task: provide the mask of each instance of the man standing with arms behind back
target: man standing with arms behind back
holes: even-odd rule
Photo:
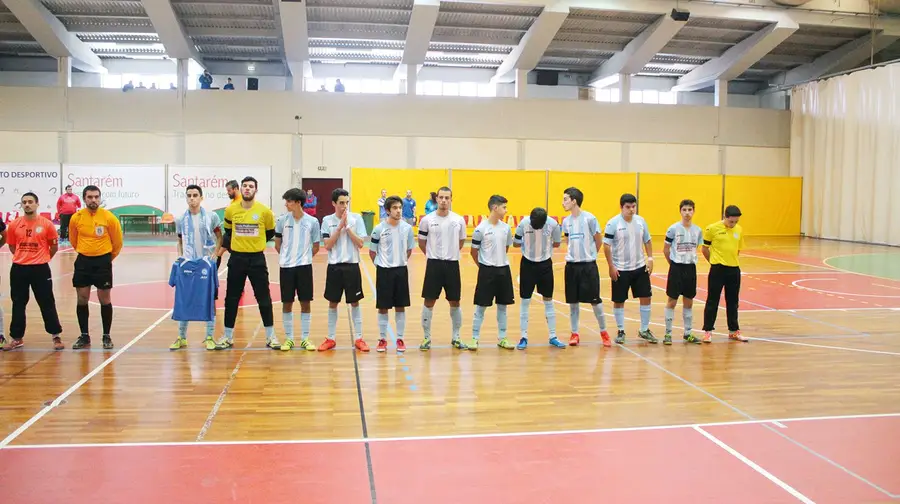
[[[721,293],[724,287],[729,339],[744,342],[749,341],[741,335],[738,319],[738,311],[741,277],[739,254],[744,247],[743,230],[738,223],[742,214],[738,206],[730,205],[725,208],[723,220],[710,225],[704,230],[702,253],[711,265],[708,278],[708,295],[704,312],[703,343],[711,343],[711,334],[715,327]]]
[[[100,207],[101,191],[97,186],[89,185],[84,188],[82,196],[86,207],[75,214],[70,221],[69,232],[72,247],[77,252],[72,281],[77,293],[77,306],[76,311],[81,334],[73,345],[73,349],[90,348],[91,340],[89,333],[89,309],[88,305],[92,286],[97,288],[97,296],[101,306],[101,314],[103,330],[102,341],[104,349],[113,349],[110,333],[113,315],[113,307],[111,303],[111,290],[113,286],[113,274],[112,263],[122,249],[123,243],[122,229],[118,219],[112,212]]]
[[[77,195],[73,193],[72,185],[66,185],[64,193],[58,198],[57,205],[57,210],[60,227],[59,236],[62,241],[67,241],[69,236],[68,230],[70,221],[73,214],[81,208],[81,202]]]

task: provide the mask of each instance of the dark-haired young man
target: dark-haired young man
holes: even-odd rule
[[[319,346],[318,351],[328,351],[336,347],[335,337],[338,315],[337,308],[342,296],[351,307],[351,316],[355,332],[354,345],[357,350],[368,352],[369,348],[362,335],[362,317],[359,302],[364,298],[359,261],[359,251],[362,247],[367,233],[364,222],[359,214],[350,212],[349,207],[350,198],[347,189],[337,188],[332,193],[332,202],[335,209],[334,213],[324,217],[321,226],[321,234],[325,248],[328,252],[328,263],[324,296],[329,302],[327,339]]]
[[[606,347],[611,347],[600,292],[600,280],[597,259],[602,240],[598,222],[595,216],[581,209],[584,198],[583,192],[573,186],[564,190],[562,206],[570,215],[564,218],[562,225],[562,232],[567,238],[567,247],[565,273],[565,289],[566,303],[569,304],[571,329],[570,346],[577,346],[580,342],[579,329],[580,303],[589,303],[601,330],[602,343]]]
[[[466,350],[467,346],[459,340],[462,323],[462,311],[460,305],[461,294],[460,253],[466,238],[466,226],[463,218],[450,210],[452,199],[452,190],[448,187],[441,187],[437,193],[437,210],[425,216],[419,224],[418,233],[419,248],[425,253],[427,262],[422,291],[424,302],[421,321],[424,338],[418,349],[425,351],[431,349],[431,328],[433,308],[443,290],[450,307],[450,314],[452,325],[452,346],[460,350]]]
[[[625,193],[620,198],[620,213],[608,221],[604,234],[604,254],[608,263],[611,282],[611,297],[614,304],[614,315],[618,329],[615,343],[625,344],[625,320],[624,305],[630,289],[633,298],[638,298],[640,302],[640,324],[639,337],[650,343],[657,344],[657,340],[650,329],[652,287],[650,279],[653,267],[652,243],[648,226],[642,217],[636,214],[637,202],[635,195]]]
[[[60,335],[62,331],[55,302],[53,291],[52,275],[49,263],[58,250],[58,235],[54,224],[48,219],[38,214],[39,198],[34,192],[27,192],[21,196],[21,203],[24,215],[16,219],[9,225],[6,235],[10,250],[13,256],[9,279],[12,304],[12,318],[10,326],[10,341],[3,348],[4,352],[22,347],[26,328],[26,308],[29,301],[29,291],[33,291],[43,319],[45,331],[50,334],[55,350],[64,350]]]
[[[224,216],[225,243],[229,243],[230,257],[228,263],[226,286],[224,324],[224,336],[217,344],[217,349],[227,349],[233,347],[233,335],[239,302],[244,290],[245,283],[249,279],[255,297],[266,334],[266,346],[275,349],[281,348],[274,333],[273,311],[269,285],[268,270],[264,252],[268,241],[275,236],[275,219],[271,209],[255,200],[258,188],[257,179],[248,176],[241,180],[241,201],[226,208]]]
[[[170,350],[176,350],[187,347],[187,332],[189,320],[202,320],[206,322],[206,334],[204,342],[207,350],[216,350],[216,344],[213,338],[215,327],[215,300],[217,296],[218,280],[217,269],[212,268],[212,261],[221,244],[222,238],[219,215],[214,212],[209,212],[202,207],[203,191],[198,185],[192,184],[187,186],[185,192],[188,209],[176,222],[177,245],[180,259],[173,267],[170,276],[170,285],[187,292],[176,292],[176,305],[173,311],[173,319],[178,321],[178,338],[169,346]],[[205,275],[211,275],[212,293],[207,290],[211,287],[202,279],[210,277]],[[203,258],[203,264],[192,262]]]
[[[239,183],[235,180],[231,180],[226,183],[226,191],[231,201],[229,206],[239,203],[242,198],[242,196]],[[216,263],[217,269],[221,268],[222,257],[228,249],[228,244],[223,242],[218,248],[216,252],[217,256]]]
[[[393,308],[395,312],[395,322],[397,330],[396,344],[397,352],[403,353],[406,349],[404,339],[406,320],[405,308],[410,306],[410,294],[407,263],[416,244],[412,225],[402,218],[405,202],[397,196],[389,196],[384,203],[389,217],[375,226],[371,236],[369,254],[376,268],[376,307],[378,311],[379,340],[376,351],[385,352],[387,348],[386,334],[388,326],[388,311]]]
[[[561,245],[561,229],[556,220],[548,220],[547,210],[540,208],[534,208],[528,217],[523,218],[515,229],[514,246],[522,249],[519,274],[519,287],[521,303],[520,316],[521,338],[516,348],[522,350],[527,349],[528,337],[529,309],[531,298],[536,288],[543,299],[545,316],[548,325],[550,345],[559,348],[566,348],[565,344],[559,341],[556,334],[556,313],[553,305],[554,275],[552,260],[553,249]]]
[[[736,341],[748,342],[741,334],[738,318],[738,312],[741,277],[739,254],[744,247],[744,240],[742,228],[738,223],[742,214],[738,206],[730,205],[725,208],[723,220],[710,225],[704,230],[702,253],[711,265],[708,278],[708,295],[704,312],[703,343],[710,343],[716,320],[721,293],[724,287],[729,338]]]
[[[315,347],[309,340],[311,317],[311,302],[314,297],[312,259],[319,252],[321,237],[318,219],[304,211],[307,194],[299,188],[291,188],[282,195],[288,212],[278,218],[275,229],[275,248],[279,253],[280,279],[284,331],[286,339],[279,348],[283,351],[290,351],[294,346],[294,321],[292,309],[295,298],[301,303],[301,337],[300,348],[309,351],[316,351]]]
[[[82,196],[85,207],[74,214],[70,221],[69,228],[70,243],[77,253],[72,280],[77,296],[77,304],[76,311],[81,334],[73,345],[73,349],[87,348],[92,344],[89,332],[89,310],[88,305],[92,286],[97,288],[97,296],[101,306],[101,314],[103,330],[102,341],[104,349],[113,349],[110,333],[113,315],[113,307],[111,303],[111,290],[113,286],[113,272],[112,263],[122,249],[123,243],[122,229],[119,221],[113,213],[101,207],[101,191],[97,186],[89,185],[84,188]]]
[[[672,345],[672,337],[671,333],[674,317],[674,310],[679,296],[683,298],[683,311],[684,341],[692,343],[701,343],[700,339],[692,335],[693,314],[692,310],[693,302],[697,289],[697,278],[696,265],[698,256],[697,252],[702,239],[703,230],[692,222],[696,204],[690,199],[685,199],[679,204],[681,220],[671,225],[665,234],[664,255],[669,265],[667,277],[666,293],[668,298],[665,313],[665,327],[664,344]]]
[[[492,195],[488,200],[489,217],[478,225],[473,233],[470,252],[478,268],[478,273],[474,297],[475,310],[473,320],[473,338],[468,347],[474,351],[478,349],[479,338],[486,308],[491,306],[495,300],[497,304],[498,346],[505,349],[515,349],[514,345],[507,339],[507,306],[514,303],[513,285],[507,252],[509,247],[513,242],[510,226],[503,219],[507,212],[507,199],[500,195]]]

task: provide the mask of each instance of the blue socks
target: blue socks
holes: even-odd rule
[[[671,333],[674,317],[674,309],[667,306],[664,311],[665,325],[665,333],[667,334]]]
[[[301,328],[302,340],[308,340],[309,336],[311,321],[311,313],[301,313],[300,318],[301,316]]]
[[[625,321],[624,307],[620,308],[614,307],[614,316],[617,326],[618,331],[624,331]]]
[[[482,306],[476,306],[473,319],[473,328],[472,326],[473,339],[478,340],[480,335],[480,331],[484,320],[484,315],[486,308]],[[456,339],[456,337],[453,338]]]
[[[421,319],[421,323],[425,340],[431,338],[431,325],[433,310],[434,309],[423,306],[422,310]]]
[[[460,336],[460,332],[462,325],[463,317],[461,307],[451,307],[450,312],[452,324],[452,340],[458,340]],[[482,313],[482,319],[483,317],[483,311]]]
[[[351,315],[355,331],[355,339],[357,340],[362,338],[362,318],[360,306],[356,305],[357,306],[351,306]]]
[[[592,306],[593,312],[597,321],[601,331],[606,331],[607,329],[606,323],[605,316],[602,303],[597,304]]]
[[[556,312],[554,308],[552,300],[544,300],[544,306],[545,316],[547,321],[549,333],[549,338],[552,339],[556,337]]]
[[[293,318],[293,312],[288,312],[286,313],[282,313],[283,326],[286,338],[292,341],[294,337]]]
[[[579,324],[580,314],[579,305],[576,303],[569,303],[571,332],[577,334],[579,331]]]
[[[397,334],[397,339],[403,339],[405,331],[406,319],[406,315],[405,311],[395,311],[395,322]]]
[[[178,334],[179,338],[184,339],[186,339],[186,335],[188,326],[188,321],[179,321],[178,326]]]
[[[683,316],[684,334],[686,335],[690,334],[692,330],[692,326],[693,318],[692,308],[683,308]]]
[[[206,327],[206,337],[208,338],[212,338],[214,334],[215,328],[215,320],[212,320],[207,322]]]
[[[498,341],[506,338],[507,328],[507,305],[498,305],[497,308],[498,337]]]
[[[335,340],[335,335],[338,316],[337,309],[329,307],[328,312],[328,339]]]
[[[645,332],[649,330],[650,319],[651,315],[651,305],[647,304],[648,305],[640,305],[640,320],[641,318],[640,331]]]
[[[266,326],[268,327],[264,327],[267,341],[274,339],[275,335],[274,330],[274,326]]]
[[[386,339],[386,335],[388,326],[388,314],[379,312],[377,314],[377,321],[379,332],[379,339]]]
[[[521,338],[527,339],[528,326],[529,316],[528,312],[530,304],[531,298],[521,298],[520,317],[520,324]]]
[[[224,332],[225,338],[230,341],[233,340],[233,336],[234,328],[231,328],[225,327]]]

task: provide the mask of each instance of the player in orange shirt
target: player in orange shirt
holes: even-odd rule
[[[59,319],[52,287],[52,275],[49,263],[58,250],[58,235],[54,225],[50,220],[37,214],[39,200],[37,195],[30,191],[21,196],[21,205],[25,215],[11,222],[7,230],[7,241],[13,257],[13,263],[10,269],[10,292],[12,303],[12,316],[9,333],[11,339],[3,348],[4,352],[22,347],[26,328],[26,308],[30,295],[29,289],[33,292],[41,312],[46,332],[51,335],[55,351],[64,349],[60,336],[62,330]]]

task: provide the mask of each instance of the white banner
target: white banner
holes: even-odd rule
[[[0,212],[21,212],[21,195],[27,192],[34,192],[38,197],[40,202],[39,213],[49,213],[55,218],[57,200],[60,195],[61,180],[60,164],[2,164],[0,168]]]
[[[136,214],[140,215],[161,214],[165,207],[165,167],[161,165],[63,165],[63,186],[72,184],[74,193],[81,197],[84,186],[93,185],[101,189],[101,206],[109,210],[114,210],[119,214]]]
[[[257,201],[271,208],[272,199],[271,170],[270,166],[180,166],[170,165],[168,171],[167,191],[169,200],[169,212],[175,215],[181,215],[187,208],[185,193],[187,186],[194,184],[203,188],[204,201],[203,206],[208,210],[220,210],[225,208],[231,201],[227,194],[226,185],[228,181],[235,180],[239,183],[245,177],[250,176],[256,179],[258,183]]]

